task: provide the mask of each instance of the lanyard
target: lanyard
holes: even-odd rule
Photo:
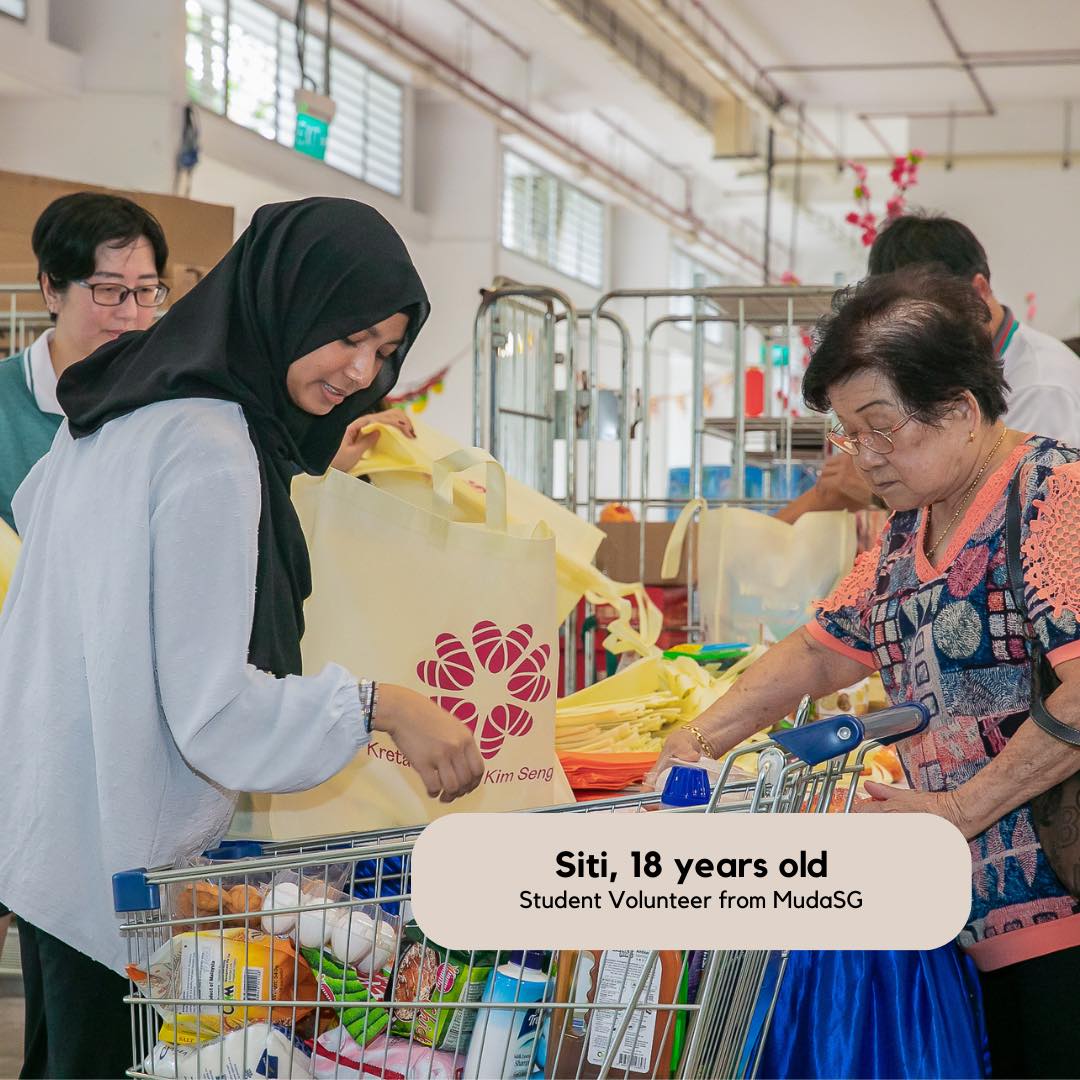
[[[999,359],[1003,357],[1020,324],[1009,308],[1005,306],[1003,319],[993,343],[994,350]]]

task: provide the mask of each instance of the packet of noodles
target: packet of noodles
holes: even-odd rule
[[[145,970],[134,964],[127,966],[127,974],[139,990],[177,1032],[192,1032],[202,1039],[260,1021],[291,1024],[312,1012],[319,993],[316,980],[306,960],[297,956],[292,942],[258,932],[237,928],[218,931],[179,934],[157,949]],[[243,1001],[280,1001],[312,1002],[307,1006],[293,1006],[239,1005]],[[214,1001],[213,1005],[183,1005],[188,1001]]]

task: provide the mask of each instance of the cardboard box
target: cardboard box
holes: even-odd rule
[[[640,582],[646,585],[687,585],[687,555],[690,545],[696,543],[696,524],[689,531],[678,573],[675,578],[664,580],[660,573],[665,550],[674,526],[674,522],[648,522],[644,524],[645,536],[644,566],[640,559],[640,534],[642,526],[635,522],[600,523],[600,528],[607,535],[597,551],[596,566],[612,580],[629,583]]]
[[[215,265],[232,244],[234,236],[234,211],[232,207],[199,202],[174,196],[113,189],[70,181],[0,171],[0,285],[29,283],[35,281],[36,267],[30,241],[35,222],[47,205],[60,196],[79,191],[96,191],[125,196],[153,213],[162,226],[170,249],[166,278],[171,287],[170,300],[176,300]],[[17,296],[17,307],[21,310],[39,310],[42,305],[41,297],[33,292]]]

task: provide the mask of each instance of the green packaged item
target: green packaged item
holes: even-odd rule
[[[301,953],[310,966],[318,983],[320,999],[326,1001],[356,1003],[356,1007],[337,1010],[341,1024],[358,1044],[363,1046],[384,1032],[390,1021],[389,1011],[384,1008],[361,1005],[365,1002],[382,1002],[386,996],[388,981],[382,973],[370,977],[359,975],[354,968],[340,965],[326,950],[302,948]]]
[[[437,1049],[444,1048],[462,1053],[466,1051],[476,1018],[476,1009],[433,1009],[430,1004],[479,1001],[488,978],[495,964],[495,954],[491,952],[458,952],[445,949],[427,939],[414,923],[405,929],[401,953],[396,968],[396,1000],[429,1003],[425,1008],[394,1008],[390,1030],[392,1035],[415,1039],[418,1043]]]

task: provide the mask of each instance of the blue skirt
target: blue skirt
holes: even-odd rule
[[[758,1076],[765,1078],[870,1078],[878,1080],[889,1078],[981,1078],[989,1075],[987,1046],[978,979],[973,963],[952,943],[932,951],[792,951],[780,987],[775,1012],[765,1040]],[[762,998],[769,998],[769,985],[764,986]]]

